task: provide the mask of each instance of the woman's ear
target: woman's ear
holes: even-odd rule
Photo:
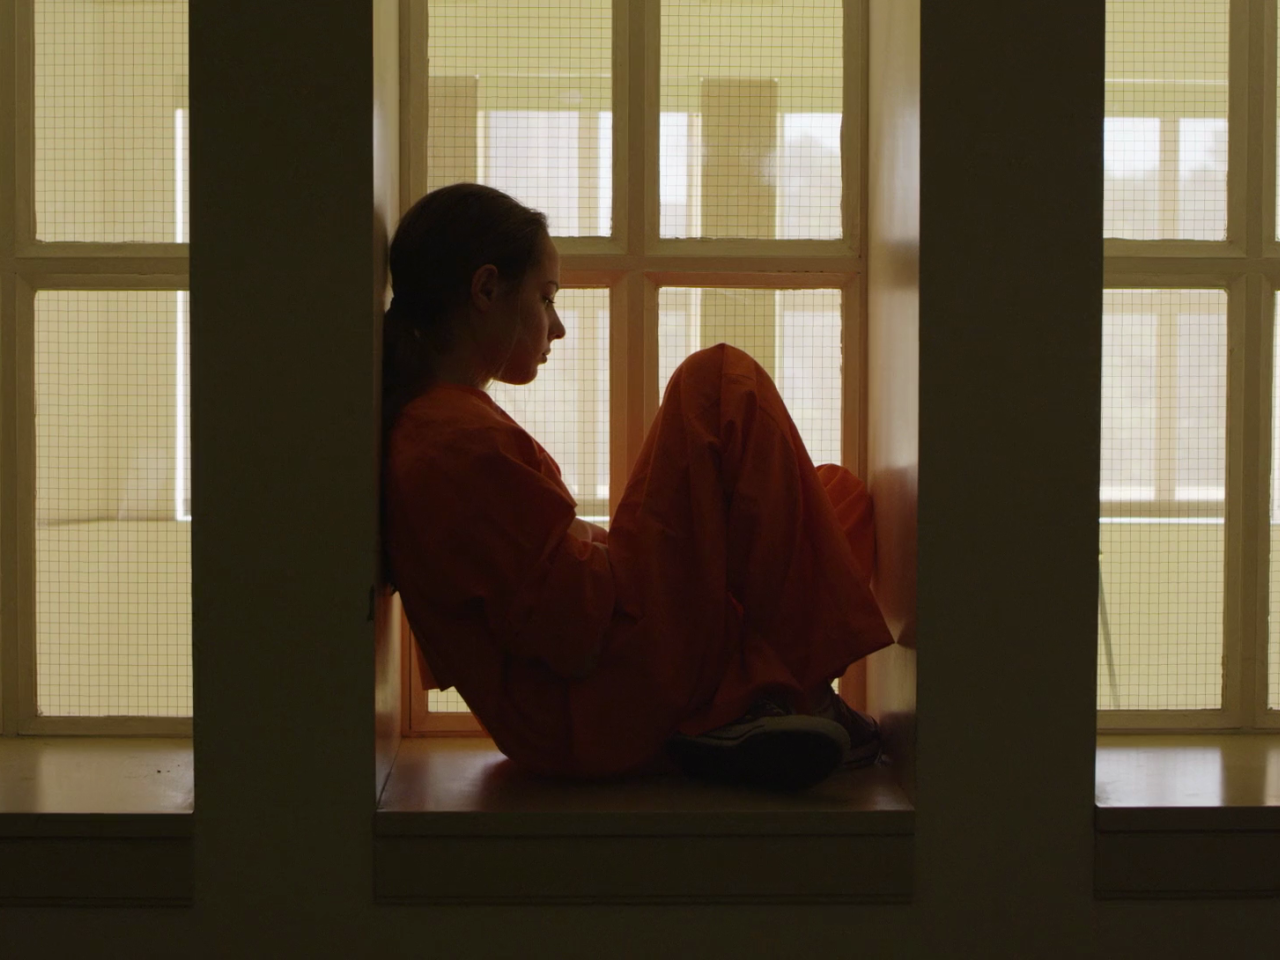
[[[498,297],[500,290],[500,280],[496,265],[486,264],[478,269],[473,276],[471,286],[471,299],[473,307],[482,311],[486,311]]]

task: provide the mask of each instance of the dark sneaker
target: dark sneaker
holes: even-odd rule
[[[848,735],[850,745],[843,762],[846,768],[858,768],[876,763],[881,757],[883,748],[879,725],[873,717],[852,708],[837,694],[828,688],[828,698],[814,711],[815,715],[838,722]]]
[[[687,775],[700,778],[784,790],[804,789],[823,780],[839,766],[850,749],[849,738],[843,727],[835,720],[809,715],[799,715],[766,697],[756,702],[748,713],[734,722],[697,736],[676,735],[667,744],[668,754]]]

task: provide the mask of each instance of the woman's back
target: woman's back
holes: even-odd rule
[[[481,390],[441,383],[406,406],[389,436],[385,471],[386,547],[393,577],[433,673],[441,686],[456,686],[510,756],[546,755],[547,764],[558,766],[567,741],[567,683],[593,669],[614,610],[613,581],[605,550],[568,534],[576,506],[551,456]]]

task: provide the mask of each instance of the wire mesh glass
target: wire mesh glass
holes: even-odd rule
[[[612,4],[607,0],[545,0],[536,4],[504,0],[434,0],[429,4],[427,172],[429,190],[455,182],[481,182],[502,190],[547,214],[552,234],[561,236],[610,235],[612,220]]]
[[[744,0],[661,0],[660,153],[660,234],[665,237],[834,239],[842,236],[841,126],[843,111],[843,3],[839,0],[798,0],[784,4]]]
[[[563,289],[556,296],[556,308],[567,332],[565,338],[553,343],[549,359],[533,383],[520,386],[494,382],[489,389],[495,401],[545,447],[560,467],[564,482],[577,501],[579,516],[597,522],[607,521],[609,510],[609,291],[605,289]]]
[[[428,705],[428,710],[433,713],[469,713],[470,709],[459,693],[453,687],[445,690],[434,689],[427,691]]]
[[[1109,290],[1104,293],[1103,336],[1098,708],[1130,710],[1215,709],[1221,707],[1224,540],[1226,363],[1227,351],[1226,294],[1219,290]]]
[[[187,109],[187,0],[35,0],[35,194],[37,238],[46,241],[142,242],[187,242]]]
[[[1107,3],[1104,225],[1105,236],[1113,238],[1222,240],[1226,236],[1229,16],[1229,0],[1111,0]]]
[[[191,623],[188,310],[186,293],[142,291],[62,291],[38,293],[35,300],[36,500],[36,650],[38,711],[45,716],[189,716],[191,712]]]
[[[770,290],[739,288],[698,288],[664,287],[659,292],[659,390],[664,393],[674,369],[692,352],[724,341],[751,354],[774,379],[814,463],[842,463],[842,418],[843,414],[841,293],[838,289]]]

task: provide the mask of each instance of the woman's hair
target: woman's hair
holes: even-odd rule
[[[389,258],[393,300],[385,315],[383,341],[383,401],[384,429],[389,429],[405,404],[412,400],[430,380],[433,357],[450,348],[452,339],[451,318],[469,301],[472,278],[480,267],[492,263],[504,284],[519,284],[538,260],[541,242],[548,236],[546,215],[527,207],[497,189],[474,183],[459,183],[433,190],[415,203],[402,217],[390,247]]]

